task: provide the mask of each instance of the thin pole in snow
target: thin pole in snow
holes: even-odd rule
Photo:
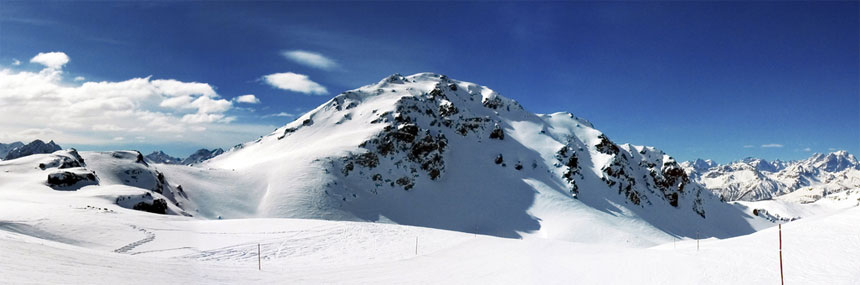
[[[781,284],[785,285],[784,284],[783,269],[782,250],[782,243],[781,224],[779,224],[779,248],[780,268],[780,272]]]
[[[418,255],[418,236],[416,236],[415,251],[415,255]]]
[[[696,234],[697,246],[697,251],[699,251],[699,234],[697,230]]]
[[[258,242],[258,270],[262,271],[261,270],[261,246]]]

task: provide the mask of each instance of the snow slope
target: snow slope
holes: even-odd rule
[[[152,214],[118,207],[109,201],[73,194],[62,198],[68,205],[55,200],[11,198],[4,187],[0,201],[0,272],[7,284],[155,284],[268,284],[275,283],[400,284],[404,283],[455,284],[491,283],[506,284],[568,284],[572,282],[590,284],[762,284],[779,282],[778,233],[775,227],[744,236],[727,239],[681,240],[646,248],[570,242],[533,237],[520,240],[391,224],[289,219],[198,220],[190,217]],[[855,207],[832,214],[793,222],[783,225],[783,254],[786,284],[856,284],[860,279],[860,261],[856,257],[860,252],[860,208]],[[257,269],[257,244],[261,247],[262,272]]]

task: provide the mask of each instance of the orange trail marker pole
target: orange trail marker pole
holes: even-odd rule
[[[781,224],[779,224],[779,248],[780,268],[780,272],[781,284],[785,285],[784,284],[783,266],[782,253],[782,243]]]

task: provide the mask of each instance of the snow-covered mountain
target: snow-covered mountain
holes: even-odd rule
[[[21,142],[15,142],[7,144],[1,143],[0,144],[0,160],[1,160],[6,157],[9,151],[15,148],[20,147],[25,145]]]
[[[183,159],[177,157],[173,157],[167,154],[162,151],[153,151],[153,152],[143,157],[147,160],[152,163],[165,164],[177,164],[181,163]]]
[[[805,202],[814,201],[830,194],[852,189],[860,189],[860,164],[855,156],[845,151],[837,151],[826,154],[815,154],[808,159],[788,162],[778,161],[769,162],[762,159],[748,158],[725,165],[714,165],[706,168],[702,166],[699,160],[691,162],[685,162],[681,164],[690,177],[722,197],[724,200],[733,201],[737,200],[748,201],[766,200],[782,195],[804,189],[808,197],[800,199]],[[804,195],[798,194],[791,197]]]
[[[617,223],[692,237],[697,231],[704,235],[723,236],[753,231],[742,214],[691,180],[674,159],[656,148],[615,143],[586,120],[567,113],[539,115],[528,112],[515,101],[501,96],[489,88],[431,73],[422,73],[409,76],[393,75],[377,83],[343,93],[274,132],[255,141],[246,143],[204,163],[207,168],[231,170],[244,177],[257,177],[258,185],[233,190],[252,195],[243,199],[257,202],[255,216],[378,221],[517,237],[521,232],[534,232],[577,239],[584,227],[622,232],[628,230]]]
[[[200,149],[186,158],[181,161],[180,164],[185,165],[195,165],[215,157],[224,153],[224,149],[218,148],[210,150],[206,149]]]
[[[39,140],[35,140],[30,143],[25,145],[21,145],[10,149],[4,157],[4,160],[9,160],[35,154],[47,153],[51,153],[62,149],[61,147],[53,142],[53,140],[48,143],[44,143],[43,141]]]

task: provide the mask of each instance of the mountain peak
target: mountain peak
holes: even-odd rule
[[[815,167],[820,168],[828,172],[838,172],[847,169],[860,169],[860,163],[854,155],[843,150],[839,150],[825,154],[821,154],[817,153],[808,159],[806,160],[806,164]]]

